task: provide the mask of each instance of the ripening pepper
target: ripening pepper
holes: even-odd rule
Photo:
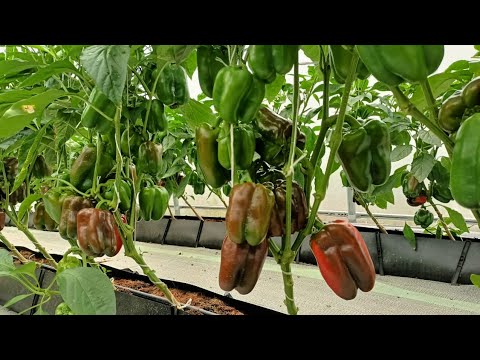
[[[124,155],[130,156],[134,156],[137,154],[137,150],[144,141],[140,129],[133,127],[132,128],[124,130],[121,136],[121,150]]]
[[[78,158],[74,162],[70,170],[70,181],[72,185],[81,191],[84,192],[91,188],[92,184],[97,156],[97,148],[93,145],[90,144],[85,146]],[[101,155],[97,170],[97,176],[99,176],[101,181],[105,178],[115,165],[113,158],[109,153],[104,151]]]
[[[163,144],[156,144],[151,141],[147,141],[140,145],[138,151],[138,155],[136,165],[138,173],[150,174],[154,176],[158,175],[162,169]]]
[[[209,124],[205,123],[197,127],[196,132],[197,158],[198,162],[206,183],[214,188],[218,188],[224,185],[228,180],[228,171],[224,168],[223,168],[218,160],[218,143],[217,141],[220,129],[214,129]]]
[[[142,188],[139,194],[139,205],[141,213],[142,218],[146,221],[155,220],[160,220],[166,212],[168,205],[169,198],[170,196],[166,188],[158,186],[151,186]]]
[[[221,118],[231,123],[236,124],[240,122],[247,123],[251,122],[259,109],[265,95],[265,84],[253,76],[247,69],[243,69],[239,67],[228,66],[223,68],[219,71],[215,80],[213,91],[213,99],[215,108]]]
[[[420,226],[425,229],[429,227],[433,222],[434,221],[434,217],[432,213],[424,207],[423,206],[415,213],[414,218],[414,223],[419,226]]]
[[[388,85],[395,86],[405,81],[413,83],[425,81],[430,74],[437,70],[443,59],[444,55],[444,45],[356,45],[356,49],[361,60],[376,79]]]
[[[45,177],[50,176],[52,172],[50,168],[46,162],[44,156],[42,155],[38,155],[34,163],[32,170],[32,175],[37,178],[41,178]]]
[[[219,71],[229,63],[227,47],[223,46],[202,45],[197,48],[197,66],[199,83],[202,90],[205,95],[211,98],[213,95],[213,90],[215,79]],[[218,62],[217,58],[223,60]]]
[[[124,212],[130,210],[131,205],[132,193],[132,189],[129,183],[122,179],[120,182],[120,186],[118,189],[119,199],[119,208]],[[105,184],[105,190],[103,194],[104,198],[111,201],[115,198],[115,179],[109,179]]]
[[[443,102],[438,115],[438,122],[441,128],[446,131],[451,133],[457,131],[463,120],[467,118],[474,113],[480,112],[480,76],[470,81],[461,91],[457,91]]]
[[[3,159],[6,174],[7,180],[13,182],[18,174],[18,159],[14,157],[8,157]],[[0,179],[3,179],[3,172],[0,171]]]
[[[246,242],[252,246],[257,246],[266,239],[270,225],[271,214],[274,206],[275,200],[273,192],[261,184],[255,184],[251,182],[244,182],[246,183],[236,184],[232,189],[229,196],[229,204],[225,219],[226,228],[229,239],[235,243],[242,244]]]
[[[62,206],[62,211],[61,218],[59,224],[59,233],[61,237],[67,240],[77,240],[77,215],[80,210],[87,208],[92,208],[93,206],[91,201],[80,196],[71,195],[64,198]]]
[[[459,205],[469,209],[480,209],[480,142],[477,140],[480,133],[480,112],[473,115],[464,121],[458,130],[452,156],[450,184],[451,193],[454,199]]]
[[[406,201],[408,205],[412,206],[413,207],[420,206],[426,203],[428,199],[426,192],[425,193],[423,189],[422,192],[419,196],[413,197],[407,197]]]
[[[35,229],[40,230],[52,231],[57,227],[57,223],[51,218],[45,210],[45,206],[43,202],[38,202],[35,207],[35,211],[33,217],[33,224],[35,228]]]
[[[249,47],[248,64],[254,76],[258,79],[266,83],[272,83],[275,79],[277,74],[287,74],[292,68],[295,62],[298,51],[298,45],[253,45]]]
[[[252,127],[246,124],[234,125],[234,156],[236,169],[246,170],[251,166],[255,152],[255,136]],[[218,162],[226,169],[231,169],[231,149],[230,126],[228,122],[224,121],[221,126],[218,138]]]
[[[337,154],[351,186],[360,192],[367,192],[372,185],[377,186],[383,185],[390,176],[391,166],[390,153],[391,155],[391,148],[390,137],[387,125],[380,120],[373,119],[368,121],[362,126],[351,129],[344,135]]]
[[[281,236],[285,235],[286,211],[286,181],[280,179],[273,183],[265,183],[264,185],[268,188],[273,191],[275,198],[275,203],[271,214],[269,232],[269,236]],[[308,218],[308,209],[304,192],[302,188],[296,182],[292,182],[292,196],[291,201],[292,205],[291,214],[291,232],[292,234],[303,229],[306,226]]]
[[[348,75],[351,61],[353,53],[345,49],[342,45],[329,45],[330,60],[330,64],[335,79],[339,84],[344,84]],[[361,60],[359,60],[357,66],[356,70],[356,74],[358,78],[363,80],[367,79],[370,75],[370,73]]]
[[[317,233],[313,235],[310,240],[310,246],[315,257],[321,273],[328,286],[340,297],[346,300],[350,300],[356,297],[358,288],[365,292],[371,291],[375,283],[375,269],[367,247],[363,238],[357,229],[346,220],[337,220],[326,225]]]
[[[164,112],[164,106],[162,102],[156,99],[155,98],[152,102],[149,115],[149,118],[147,122],[147,129],[150,133],[155,134],[158,132],[162,132],[167,131],[168,127],[168,122]],[[146,116],[146,110],[145,113]]]
[[[425,191],[425,187],[422,181],[422,183],[421,184],[413,174],[414,173],[406,172],[402,175],[401,181],[402,183],[402,190],[405,197],[410,198],[414,198],[420,196]]]
[[[224,239],[221,250],[221,259],[219,275],[219,285],[222,290],[227,291],[237,290],[240,294],[244,295],[250,293],[255,286],[259,277],[268,252],[268,241],[264,241],[257,246],[252,246],[247,243],[238,244],[230,240],[227,234]]]
[[[165,105],[173,109],[178,107],[187,103],[190,98],[186,71],[182,66],[175,63],[167,63],[160,71],[157,67],[152,76],[157,77],[157,71],[159,71],[156,89],[157,98]]]
[[[5,225],[6,216],[4,211],[0,210],[0,231],[3,230],[3,229]]]
[[[119,252],[123,245],[122,240],[113,215],[109,211],[93,208],[86,208],[79,211],[77,215],[77,227],[78,245],[88,256],[97,257],[106,255],[110,257],[114,256]]]
[[[114,118],[116,110],[115,104],[101,91],[96,86],[90,94],[88,102],[89,101],[94,107],[88,104],[85,107],[81,117],[81,124],[87,128],[93,129],[102,134],[108,134],[114,126],[113,122],[107,119],[96,110],[95,111],[94,106],[98,109],[111,118]]]

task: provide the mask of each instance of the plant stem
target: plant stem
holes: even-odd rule
[[[432,92],[428,79],[424,81],[420,82],[428,107],[429,112],[431,120],[436,124],[438,124],[438,110],[435,104],[435,99]]]
[[[413,117],[419,121],[423,124],[439,138],[444,144],[450,157],[451,157],[453,149],[454,143],[447,135],[443,130],[438,127],[436,123],[433,122],[428,118],[420,111],[415,106],[403,93],[396,85],[396,87],[390,86],[390,89],[395,97],[400,108],[407,114]]]
[[[354,53],[351,62],[348,75],[346,80],[338,116],[336,121],[335,128],[330,141],[330,152],[327,163],[324,177],[321,180],[318,189],[316,189],[315,200],[310,213],[307,225],[298,235],[292,248],[295,253],[300,247],[307,234],[311,233],[315,221],[319,206],[325,197],[327,188],[333,165],[335,156],[342,141],[342,130],[349,98],[350,91],[356,75],[356,69],[359,59],[358,54]]]
[[[6,209],[5,208],[5,212],[17,228],[24,233],[27,237],[34,245],[40,252],[50,263],[56,270],[58,264],[57,263],[46,250],[35,238],[33,234],[29,231],[28,227],[19,221],[18,220],[12,212]]]
[[[370,210],[368,205],[363,199],[359,199],[359,203],[360,202],[362,206],[381,232],[385,234],[388,234],[387,230],[384,228],[382,224],[380,224],[376,217],[373,214]]]
[[[297,315],[298,311],[298,308],[295,304],[294,300],[293,287],[294,284],[291,271],[291,267],[290,263],[286,262],[282,262],[281,267],[284,284],[284,288],[285,296],[284,304],[286,305],[287,309],[289,315]]]
[[[439,210],[435,203],[430,199],[428,201],[436,212],[441,224],[447,235],[452,241],[456,241],[449,229],[447,224],[445,222],[442,214]]]
[[[0,241],[5,244],[10,251],[23,263],[25,263],[29,262],[18,250],[13,244],[9,242],[7,238],[0,232]]]
[[[217,196],[225,207],[226,208],[228,208],[228,205],[224,200],[221,194],[222,193],[218,193],[215,191],[213,191],[212,187],[210,185],[206,184],[205,184],[208,189]]]
[[[182,198],[184,201],[194,213],[197,217],[199,220],[204,221],[203,217],[199,214],[198,213],[194,207],[189,203],[185,195],[182,195]]]

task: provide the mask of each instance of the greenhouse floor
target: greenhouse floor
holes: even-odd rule
[[[336,296],[325,283],[317,267],[309,264],[292,264],[292,271],[294,278],[294,290],[296,302],[300,314],[332,315],[336,314],[347,315],[401,315],[418,314],[435,315],[480,314],[480,290],[472,285],[453,286],[447,283],[391,276],[377,276],[375,287],[370,293],[359,292],[355,300],[345,301]],[[174,280],[192,284],[220,294],[225,294],[218,286],[218,274],[220,259],[220,250],[193,248],[145,243],[138,243],[137,247],[143,254],[146,261],[156,272],[160,278]],[[286,313],[286,308],[283,303],[283,282],[279,266],[270,257],[266,260],[262,273],[254,290],[248,295],[241,295],[234,291],[230,294],[238,299]],[[47,251],[56,254],[64,254],[69,244],[56,233],[31,230]],[[98,258],[98,261],[120,269],[129,269],[141,273],[140,267],[129,258],[125,257],[122,252],[113,258]],[[2,232],[14,245],[21,246],[34,250],[32,243],[14,227],[6,227]],[[0,316],[6,311],[0,307]]]

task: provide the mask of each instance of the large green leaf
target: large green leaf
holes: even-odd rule
[[[431,171],[435,163],[435,158],[431,155],[427,153],[422,153],[416,158],[414,160],[411,166],[411,171],[413,175],[420,182],[424,181],[427,177]]]
[[[0,92],[0,104],[9,103],[9,104],[26,99],[30,97],[46,91],[46,88],[40,87],[38,87],[31,90],[18,89],[12,90],[6,90],[2,92]]]
[[[42,198],[42,195],[37,193],[38,194],[32,194],[23,200],[20,206],[18,214],[18,219],[22,220],[27,213],[30,209],[32,203]]]
[[[208,106],[200,102],[193,99],[190,99],[187,103],[180,108],[177,109],[178,112],[182,113],[186,123],[193,129],[203,123],[208,123],[212,125],[216,122],[216,117]]]
[[[56,99],[66,95],[64,91],[52,89],[42,93],[14,103],[3,115],[0,119],[0,139],[11,136],[21,130],[26,126],[34,119],[40,116],[46,107]]]
[[[34,62],[30,62],[15,60],[2,60],[4,61],[0,61],[0,77],[3,77],[21,72],[21,71],[33,68],[38,66],[38,64]]]
[[[95,45],[87,48],[83,51],[80,60],[82,65],[90,76],[94,79],[95,83],[99,88],[110,100],[116,104],[122,103],[122,95],[125,86],[130,50],[128,45]]]
[[[451,221],[457,228],[463,232],[469,232],[469,229],[466,223],[464,218],[461,213],[449,207],[445,206],[444,207],[448,213]]]
[[[418,131],[418,137],[426,143],[436,146],[441,146],[442,144],[441,140],[433,133],[430,131],[424,130],[422,129]]]
[[[384,194],[388,192],[392,191],[392,189],[400,186],[401,184],[401,177],[407,166],[408,165],[405,165],[401,167],[395,170],[395,171],[388,179],[385,184],[382,185],[374,188],[372,195],[376,195],[375,196]]]
[[[92,268],[80,267],[82,268],[66,269],[56,276],[61,296],[74,313],[80,315],[116,315],[116,303],[114,289],[112,284],[106,274],[96,268]]]
[[[443,73],[432,75],[428,79],[434,98],[438,97],[447,91],[452,83],[458,78],[458,75],[450,72],[448,73],[443,72]],[[418,108],[423,111],[426,111],[427,105],[421,86],[418,86],[415,91],[410,101]]]
[[[411,228],[406,222],[403,229],[403,233],[405,237],[408,241],[414,250],[416,250],[417,246],[417,242],[415,234]]]
[[[412,151],[413,149],[411,145],[398,145],[400,146],[396,146],[392,151],[390,157],[392,162],[395,162],[403,159],[409,155]]]
[[[155,54],[160,63],[171,61],[171,62],[182,63],[198,45],[156,45],[153,46]]]
[[[318,62],[320,59],[320,46],[318,45],[302,45],[300,48],[308,58],[315,62]]]
[[[41,68],[29,77],[20,83],[19,87],[31,86],[47,79],[54,75],[69,72],[75,71],[76,69],[72,63],[67,60],[62,60],[60,61],[51,63],[45,67]]]
[[[282,88],[283,84],[285,84],[286,81],[285,76],[277,76],[275,80],[271,83],[266,85],[265,90],[265,97],[267,101],[272,102],[278,94]]]
[[[0,270],[10,269],[14,269],[15,268],[13,258],[11,254],[5,249],[0,249]]]
[[[30,136],[34,131],[30,129],[25,129],[9,137],[4,139],[0,141],[0,149],[4,149],[6,153],[10,153],[14,151],[14,149],[20,147],[26,137]]]

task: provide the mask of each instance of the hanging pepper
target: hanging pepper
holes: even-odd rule
[[[203,195],[205,191],[205,186],[204,182],[200,179],[196,172],[192,172],[189,180],[189,184],[192,186],[195,195]]]
[[[199,83],[202,90],[205,95],[211,98],[213,94],[213,90],[215,79],[219,71],[229,62],[228,55],[228,49],[224,46],[201,45],[197,49],[197,66]],[[218,57],[222,61],[217,60]]]
[[[158,176],[162,169],[163,144],[156,144],[151,141],[148,141],[142,144],[141,144],[138,150],[138,155],[136,164],[138,173],[150,174],[154,176]]]
[[[428,76],[437,70],[443,59],[444,55],[444,45],[357,45],[356,49],[361,60],[376,79],[388,85],[395,86],[405,81],[413,83],[426,80]]]
[[[461,206],[470,209],[480,209],[480,160],[479,156],[480,152],[480,143],[477,138],[480,133],[480,112],[473,115],[464,121],[458,130],[452,156],[450,184],[451,193],[455,201]]]
[[[443,102],[438,115],[438,122],[442,129],[451,133],[457,131],[463,121],[474,113],[480,112],[480,76],[470,81],[461,91],[457,91]]]
[[[89,129],[93,129],[102,134],[108,134],[114,126],[112,121],[108,120],[89,104],[87,104],[84,109],[81,119],[82,125]],[[101,111],[106,115],[113,119],[116,111],[116,106],[107,96],[96,87],[94,87],[89,97],[89,101],[93,106]]]
[[[45,206],[43,202],[38,202],[35,207],[35,211],[33,217],[33,224],[35,228],[35,229],[40,230],[52,231],[57,227],[57,223],[51,218],[45,210]]]
[[[295,62],[298,51],[298,45],[253,45],[249,47],[248,64],[254,76],[266,83],[272,83],[275,79],[277,74],[287,74],[292,68]]]
[[[0,210],[0,231],[3,230],[3,229],[5,225],[6,216],[4,211],[2,210]]]
[[[215,108],[221,118],[231,123],[236,124],[240,122],[247,123],[251,122],[255,116],[262,102],[265,95],[265,84],[253,76],[248,70],[237,67],[229,66],[223,68],[218,72],[213,89],[213,99]]]
[[[150,133],[155,134],[158,132],[163,132],[167,131],[168,127],[168,122],[164,112],[164,106],[162,102],[156,99],[155,98],[152,102],[149,117],[147,124],[147,129]],[[144,117],[145,119],[146,113],[146,109]]]
[[[251,166],[255,152],[255,136],[252,128],[250,125],[242,124],[234,125],[233,133],[234,131],[234,154],[236,169],[244,170],[249,168]],[[231,165],[230,161],[231,153],[230,125],[228,122],[224,121],[221,126],[218,138],[218,159],[220,164],[226,169],[230,169]]]
[[[70,195],[64,198],[62,206],[62,211],[61,218],[59,224],[59,233],[61,237],[67,240],[69,239],[73,240],[77,240],[77,216],[78,212],[82,209],[88,208],[92,208],[93,206],[92,202],[88,199],[85,199],[79,196]]]
[[[61,220],[62,208],[65,197],[72,195],[70,192],[63,192],[57,188],[53,188],[48,190],[45,194],[44,193],[42,199],[45,209],[46,213],[58,224],[59,224]]]
[[[415,213],[414,218],[414,223],[419,226],[420,226],[425,229],[429,227],[433,222],[434,221],[434,217],[432,213],[424,207],[423,206]]]
[[[443,203],[447,203],[454,199],[453,198],[453,197],[450,190],[448,186],[437,185],[436,183],[432,185],[432,196],[437,200]]]
[[[131,205],[132,193],[132,189],[129,183],[122,179],[120,182],[120,187],[118,188],[119,200],[119,208],[124,212],[130,210]],[[115,179],[109,179],[105,184],[105,190],[103,193],[103,197],[107,200],[111,201],[114,199],[115,189]]]
[[[255,184],[251,182],[244,183],[235,185],[232,189],[229,196],[229,204],[226,215],[225,220],[228,235],[230,240],[238,244],[242,244],[246,242],[252,246],[256,246],[266,239],[270,225],[270,221],[275,199],[273,192],[261,184]]]
[[[250,293],[256,285],[268,252],[268,241],[263,241],[257,246],[252,246],[247,243],[238,244],[230,240],[228,236],[225,236],[221,250],[221,259],[219,275],[219,285],[222,290],[227,291],[237,290],[240,294],[244,295]]]
[[[375,283],[375,269],[367,247],[364,240],[358,230],[346,220],[337,220],[326,225],[317,233],[313,235],[310,240],[310,246],[315,257],[321,273],[328,286],[340,297],[346,300],[350,300],[356,297],[357,289],[367,292],[373,288]]]
[[[20,186],[19,188],[9,195],[9,201],[10,205],[16,205],[17,203],[21,203],[26,197],[26,184],[24,181]],[[7,197],[2,194],[1,193],[1,197],[5,198]]]
[[[119,252],[123,245],[122,240],[113,215],[109,211],[93,208],[86,208],[79,211],[77,215],[77,227],[76,231],[78,235],[78,243],[80,248],[89,256],[98,257],[106,255],[110,257],[114,256]]]
[[[93,183],[93,178],[97,155],[97,148],[93,145],[90,144],[85,146],[82,152],[72,165],[70,172],[70,181],[72,185],[81,191],[84,192],[91,188]],[[105,178],[115,165],[113,158],[108,152],[102,152],[101,155],[97,170],[97,176],[99,176],[101,181],[105,179]]]
[[[50,176],[52,171],[46,162],[44,156],[42,155],[38,155],[34,163],[32,170],[32,175],[37,178],[41,178],[45,177]]]
[[[133,156],[137,154],[137,150],[144,141],[141,134],[141,130],[135,127],[131,127],[130,129],[125,129],[121,136],[121,150],[124,155],[129,155]]]
[[[340,84],[345,84],[345,82],[349,72],[351,60],[353,55],[351,51],[346,50],[342,45],[329,45],[330,61],[330,65],[333,71],[334,77],[336,81]],[[371,74],[361,60],[359,60],[357,66],[356,70],[356,74],[358,78],[363,80],[367,79]]]
[[[206,183],[214,188],[218,188],[224,185],[228,180],[228,174],[227,170],[223,168],[218,160],[218,143],[217,141],[220,130],[212,128],[209,124],[205,123],[197,127],[196,132],[197,158],[198,162]]]
[[[367,192],[372,185],[379,186],[384,184],[390,175],[391,167],[391,159],[390,161],[391,148],[390,137],[387,125],[379,120],[373,119],[366,122],[363,126],[359,125],[352,128],[344,135],[337,154],[351,186],[360,192]]]
[[[263,184],[268,188],[273,191],[275,198],[275,202],[270,219],[269,236],[281,236],[285,235],[286,211],[286,181],[279,179],[274,184],[270,182]],[[296,182],[292,182],[292,196],[291,200],[292,204],[291,209],[291,232],[292,234],[303,229],[306,226],[308,218],[308,209],[304,192],[302,188]]]
[[[146,221],[155,220],[160,220],[164,215],[167,209],[170,196],[166,188],[157,186],[150,186],[142,188],[139,194],[139,205],[141,213],[142,218]]]
[[[185,70],[182,66],[175,63],[168,63],[161,70],[157,68],[153,73],[154,78],[158,77],[156,92],[158,99],[164,104],[172,109],[178,108],[178,107],[187,103],[190,97],[187,81],[187,75]],[[160,71],[159,74],[156,72]]]

